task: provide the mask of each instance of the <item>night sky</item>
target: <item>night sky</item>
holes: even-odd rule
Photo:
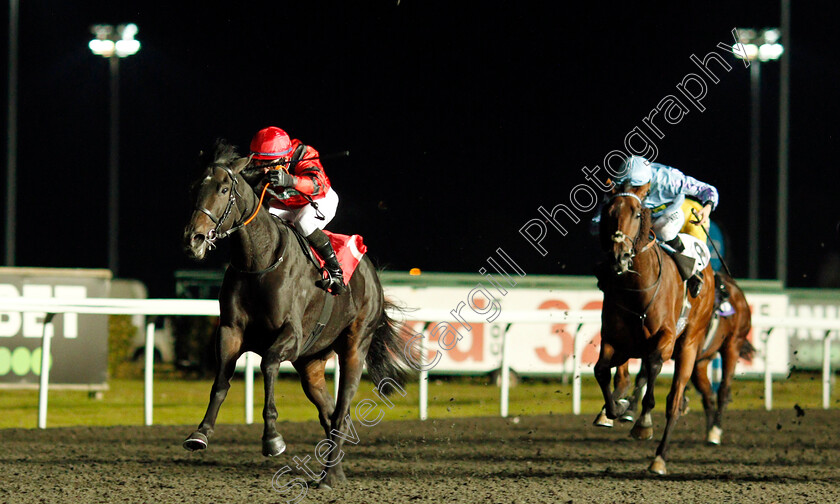
[[[188,260],[181,251],[181,234],[191,212],[188,187],[198,175],[196,156],[221,136],[246,150],[255,131],[274,124],[324,153],[349,150],[351,157],[325,163],[326,171],[342,200],[330,230],[363,234],[375,265],[393,270],[476,272],[497,247],[503,247],[528,274],[591,274],[597,247],[585,224],[571,225],[565,238],[554,232],[543,243],[550,255],[542,258],[518,232],[543,207],[569,202],[569,190],[585,181],[580,168],[598,166],[609,151],[622,147],[624,137],[690,72],[698,72],[689,56],[703,57],[721,42],[732,43],[731,28],[779,26],[779,2],[678,3],[528,2],[419,2],[415,1],[226,3],[216,7],[207,2],[71,2],[21,1],[19,74],[17,266],[102,268],[107,266],[108,62],[87,49],[92,23],[138,24],[141,52],[120,62],[120,276],[144,281],[152,298],[173,296],[175,269],[222,268],[228,256],[222,249],[202,265]],[[838,64],[827,2],[793,2],[791,68],[789,286],[819,286],[820,264],[838,252],[835,155],[838,135]],[[749,69],[727,53],[732,70],[717,72],[721,82],[709,85],[702,113],[693,107],[680,123],[662,128],[665,138],[656,140],[658,159],[718,187],[722,203],[713,216],[729,235],[728,260],[736,276],[746,276],[749,157]],[[761,277],[773,278],[775,262],[779,63],[762,65]],[[6,69],[7,39],[5,29],[1,54]],[[2,86],[5,122],[7,83],[5,71]]]

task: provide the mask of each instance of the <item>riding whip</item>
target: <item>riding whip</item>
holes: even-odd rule
[[[702,229],[708,240],[721,262],[721,263],[725,269],[727,274],[730,278],[734,278],[731,273],[723,257],[718,250],[713,240],[704,226],[700,225],[699,227]],[[701,220],[695,209],[691,208],[691,212],[699,222]]]

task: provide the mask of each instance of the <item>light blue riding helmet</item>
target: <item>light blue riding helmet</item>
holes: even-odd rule
[[[626,174],[618,181],[621,183],[630,182],[632,186],[637,187],[650,183],[652,179],[652,171],[650,162],[642,156],[629,156],[624,162],[622,166],[622,171]]]

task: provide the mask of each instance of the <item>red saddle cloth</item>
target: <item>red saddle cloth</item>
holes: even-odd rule
[[[329,238],[343,272],[344,284],[348,284],[353,274],[367,249],[360,235],[344,235],[324,230],[324,232]],[[313,250],[313,252],[322,268],[324,264],[323,259]]]

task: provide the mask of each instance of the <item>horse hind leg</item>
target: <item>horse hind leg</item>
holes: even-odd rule
[[[616,401],[616,395],[610,389],[611,368],[615,359],[614,348],[602,340],[601,352],[597,363],[594,368],[594,373],[602,392],[605,402],[604,407],[593,423],[597,426],[604,427],[612,427],[614,423],[613,421],[625,412],[630,402],[624,400]],[[619,365],[618,364],[616,373],[622,373],[627,374],[627,365],[626,360]]]
[[[722,420],[723,414],[731,398],[731,385],[739,355],[738,350],[734,342],[726,345],[721,351],[722,363],[722,378],[717,399],[717,408],[714,414],[713,421],[708,433],[707,442],[711,444],[720,445],[723,431],[722,426]]]
[[[364,354],[355,346],[355,337],[349,336],[345,339],[347,348],[337,350],[340,364],[338,396],[336,400],[336,405],[331,418],[332,428],[328,434],[328,438],[333,447],[330,453],[336,454],[329,460],[329,454],[325,457],[325,468],[326,474],[320,485],[329,488],[346,481],[346,477],[341,462],[344,455],[342,447],[346,440],[354,444],[359,442],[358,433],[349,413],[350,407],[359,385],[364,365]]]
[[[607,401],[605,398],[605,404],[593,422],[593,425],[597,427],[609,428],[613,428],[614,424],[614,419],[609,418],[607,414]],[[600,384],[603,378],[598,378],[599,372],[604,374],[603,370],[596,370],[596,378]],[[618,375],[623,367],[619,366],[616,370],[616,380],[618,379]],[[609,380],[609,376],[606,377],[607,381]]]
[[[629,388],[629,368],[627,362],[617,367],[615,373],[613,391],[610,396],[616,400],[617,412],[621,414],[618,420],[623,420],[631,403],[625,397],[626,393]],[[607,417],[607,409],[605,405],[592,424],[598,427],[612,428],[614,425],[614,419]]]
[[[312,360],[300,360],[293,363],[300,376],[302,388],[308,399],[316,406],[318,413],[319,421],[327,436],[332,428],[331,417],[335,408],[335,404],[332,397],[327,390],[325,372],[326,360],[320,359],[314,359]]]
[[[691,380],[694,386],[702,396],[702,400],[706,419],[707,442],[711,444],[719,444],[720,440],[720,435],[715,433],[714,424],[715,408],[711,386],[708,377],[708,367],[709,359],[696,363],[691,378]]]
[[[335,404],[332,397],[327,390],[325,373],[326,359],[317,358],[309,360],[302,359],[292,363],[298,372],[303,390],[306,396],[317,407],[319,421],[325,433],[325,439],[329,441],[332,428],[332,416],[335,409]],[[316,488],[330,489],[331,487],[323,482],[327,472],[322,470],[318,475],[313,472],[307,473],[315,478],[309,485]],[[330,453],[334,452],[331,448]]]
[[[638,413],[638,408],[647,386],[647,372],[643,362],[642,365],[636,377],[633,392],[629,400],[629,405],[624,414],[620,418],[621,423],[630,423],[635,421]]]
[[[647,440],[653,438],[653,425],[651,412],[655,406],[654,386],[657,377],[661,370],[662,364],[661,358],[659,358],[643,363],[643,367],[646,372],[647,387],[642,400],[642,410],[637,419],[630,433],[631,437],[638,440]]]

